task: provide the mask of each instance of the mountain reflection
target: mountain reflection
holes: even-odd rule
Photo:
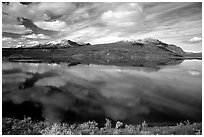
[[[2,68],[3,70],[2,74],[3,96],[2,95],[3,105],[3,116],[11,115],[21,117],[29,114],[33,117],[55,121],[75,121],[98,120],[107,118],[124,121],[130,123],[135,123],[145,121],[152,123],[163,122],[175,122],[187,120],[196,121],[201,121],[202,117],[202,90],[201,77],[202,73],[201,68],[201,62],[191,61],[190,62],[186,61],[183,62],[179,60],[176,64],[182,63],[180,65],[176,65],[164,66],[159,69],[157,68],[131,67],[123,67],[100,65],[80,65],[69,67],[65,64],[27,63],[11,63],[3,62]],[[189,75],[189,70],[190,72],[197,75]],[[32,114],[26,111],[34,111]],[[34,108],[31,110],[26,108]]]

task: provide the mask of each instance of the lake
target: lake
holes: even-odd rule
[[[140,123],[144,121],[154,124],[163,123],[176,123],[187,120],[195,122],[201,122],[202,118],[202,60],[184,60],[181,64],[175,65],[162,66],[158,68],[132,67],[124,67],[100,65],[96,65],[92,64],[88,65],[80,65],[69,67],[65,64],[30,63],[19,63],[3,62],[2,67],[2,83],[3,117],[18,117],[29,116],[38,119],[47,119],[51,121],[62,121],[77,122],[91,120],[99,121],[108,118],[117,121],[117,120],[129,123]]]

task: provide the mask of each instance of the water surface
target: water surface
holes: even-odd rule
[[[137,123],[145,121],[152,123],[165,122],[175,122],[187,120],[200,122],[202,118],[202,61],[198,60],[186,60],[178,65],[174,65],[164,66],[159,69],[139,67],[123,67],[99,65],[80,65],[69,67],[65,64],[28,63],[17,63],[3,62],[2,68],[3,70],[2,82],[3,86],[3,117],[11,113],[16,114],[14,109],[8,109],[7,106],[12,107],[20,106],[27,107],[26,103],[33,104],[33,106],[40,114],[44,118],[56,121],[71,121],[109,118],[113,120],[119,120],[131,123]]]

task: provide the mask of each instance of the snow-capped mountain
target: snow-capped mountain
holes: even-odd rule
[[[62,39],[64,40],[58,41],[50,41],[44,44],[38,44],[33,46],[32,48],[64,48],[77,47],[89,45],[92,45],[88,43],[84,44],[79,44],[76,42],[74,42],[70,40]]]

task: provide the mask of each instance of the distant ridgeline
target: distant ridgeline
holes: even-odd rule
[[[89,43],[84,43],[80,44],[76,42],[69,40],[62,40],[58,42],[51,41],[45,44],[40,44],[30,47],[12,48],[8,49],[4,48],[2,54],[3,52],[3,60],[16,61],[20,62],[23,59],[24,62],[28,60],[32,60],[34,59],[41,62],[53,62],[57,63],[62,62],[78,62],[76,64],[97,64],[106,65],[129,66],[144,66],[148,67],[172,64],[178,64],[179,60],[190,59],[202,59],[202,53],[189,53],[185,52],[179,47],[175,45],[165,43],[157,39],[148,38],[144,39],[125,41],[120,41],[113,43],[111,43],[92,45]]]
[[[64,40],[59,41],[61,42],[53,42],[51,41],[45,44],[38,44],[30,48],[66,48],[75,47],[86,46],[90,45],[90,43],[80,44],[76,43],[78,42],[72,42],[74,41],[64,39]]]
[[[107,43],[110,44],[128,44],[128,43],[133,45],[141,47],[146,46],[150,48],[152,48],[152,46],[155,46],[161,49],[174,53],[183,54],[185,53],[181,48],[176,46],[176,45],[171,44],[167,44],[157,39],[149,38],[145,38],[147,39],[130,40],[125,41],[121,41],[114,43]],[[68,40],[64,39],[59,42],[50,41],[50,42],[43,44],[38,44],[31,47],[29,48],[63,48],[78,47],[85,46],[89,46],[92,44],[88,43],[79,44],[70,40]],[[23,47],[18,47],[21,48],[26,48],[25,46]],[[105,45],[107,45],[106,43]]]

